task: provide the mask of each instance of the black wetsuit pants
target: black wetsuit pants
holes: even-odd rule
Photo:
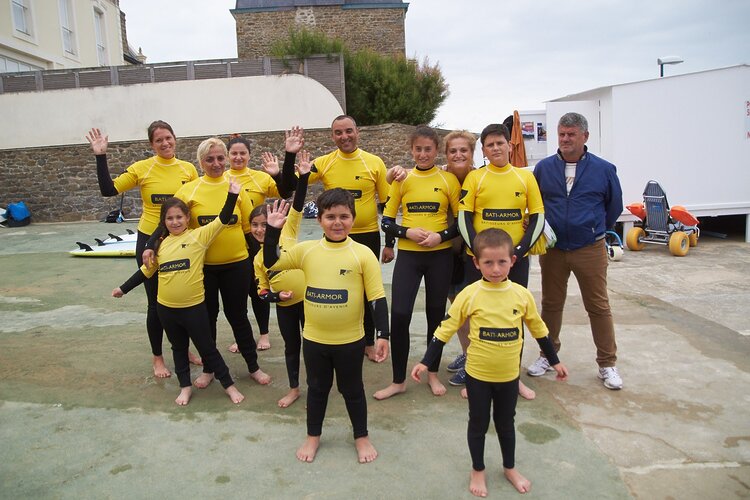
[[[152,277],[145,280],[143,284],[147,297],[147,306],[146,327],[153,356],[162,356],[163,327],[157,311],[158,273],[155,273]],[[143,265],[142,256],[146,243],[151,235],[138,231],[136,245],[136,261],[139,268]]]
[[[491,410],[496,431],[500,444],[504,468],[509,469],[514,468],[515,440],[514,415],[518,396],[519,378],[506,382],[486,382],[475,379],[467,373],[466,381],[469,409],[469,420],[467,434],[467,439],[474,470],[481,471],[485,469],[484,458],[485,437],[489,426]]]
[[[348,344],[336,345],[323,344],[303,339],[303,354],[305,362],[308,387],[307,402],[307,432],[309,436],[321,436],[328,400],[335,373],[337,386],[344,399],[346,408],[353,428],[354,439],[367,436],[367,407],[362,375],[364,338]]]
[[[281,306],[277,304],[276,311],[280,332],[285,343],[284,351],[285,361],[289,382],[290,388],[297,388],[299,384],[300,361],[301,347],[302,345],[301,332],[304,327],[304,300],[293,305],[287,306]]]
[[[253,373],[259,369],[257,358],[256,344],[250,323],[247,316],[247,301],[249,289],[252,285],[253,277],[252,266],[248,258],[234,263],[215,265],[204,265],[204,272],[205,301],[209,316],[211,334],[215,344],[217,332],[217,321],[219,310],[219,293],[221,297],[225,316],[231,327],[239,350],[246,362],[249,372]],[[204,364],[204,373],[212,372]]]
[[[417,251],[399,250],[393,272],[391,308],[391,340],[393,382],[399,384],[405,382],[410,344],[410,334],[409,329],[415,302],[423,276],[424,277],[426,301],[425,308],[427,319],[427,346],[432,339],[434,332],[444,318],[447,298],[450,286],[453,262],[452,249],[448,248],[434,251]],[[431,372],[438,372],[440,360],[439,358],[427,368]]]
[[[224,388],[231,386],[234,382],[222,357],[216,348],[214,340],[210,336],[209,318],[204,302],[194,306],[183,308],[172,308],[157,303],[157,311],[172,347],[175,370],[180,386],[185,387],[191,386],[189,360],[188,355],[189,341],[192,341],[209,372],[214,374]]]
[[[269,330],[270,304],[266,301],[262,300],[258,295],[257,284],[257,280],[253,280],[253,284],[249,288],[249,295],[253,312],[259,329],[259,334],[267,334]],[[249,258],[251,265],[255,256],[261,248],[257,241],[254,241],[249,250],[250,254]]]

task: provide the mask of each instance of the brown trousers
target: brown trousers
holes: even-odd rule
[[[600,367],[611,367],[616,365],[616,346],[613,320],[609,303],[607,288],[607,270],[608,262],[604,240],[599,240],[593,244],[576,250],[566,251],[553,248],[548,250],[545,255],[540,256],[542,283],[542,307],[541,316],[549,329],[549,336],[552,341],[556,351],[560,351],[561,343],[559,338],[570,273],[574,274],[579,285],[584,306],[588,314],[594,342],[597,349],[596,361]]]

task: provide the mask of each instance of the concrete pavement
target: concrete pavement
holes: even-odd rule
[[[369,399],[370,435],[381,456],[372,464],[357,465],[348,419],[340,395],[332,392],[320,452],[312,465],[297,462],[293,453],[305,434],[303,401],[281,411],[274,402],[287,391],[282,342],[272,316],[272,350],[260,353],[261,366],[275,378],[271,386],[262,388],[247,378],[241,358],[224,350],[232,337],[225,321],[220,322],[219,346],[247,400],[233,407],[217,383],[195,394],[188,408],[178,408],[172,402],[178,391],[176,379],[156,380],[151,375],[149,350],[143,326],[145,305],[144,293],[137,290],[117,302],[108,293],[136,269],[131,259],[74,259],[63,252],[81,241],[123,230],[126,225],[87,223],[38,225],[0,231],[0,498],[175,498],[187,496],[220,498],[472,498],[467,490],[470,462],[465,439],[467,408],[454,387],[442,399],[431,396],[426,385],[410,384],[406,394],[381,402]],[[568,383],[555,382],[551,376],[523,380],[538,392],[536,401],[520,401],[517,410],[517,468],[533,482],[530,498],[747,498],[750,494],[750,327],[747,322],[750,299],[750,245],[737,241],[704,238],[685,258],[674,258],[665,247],[651,247],[611,264],[609,284],[617,330],[623,391],[607,391],[596,377],[593,343],[575,282],[571,280],[560,355],[572,373]],[[513,497],[516,491],[502,478],[499,448],[492,429],[485,445],[490,498]],[[365,382],[368,395],[390,382],[390,364],[365,363]],[[425,322],[420,298],[412,325],[412,362],[423,355]],[[539,269],[534,262],[529,286],[539,300]],[[536,359],[534,342],[525,348],[524,366]],[[444,366],[459,350],[455,339],[446,348]],[[303,231],[310,238],[319,234],[313,225]],[[393,264],[383,267],[387,283]]]

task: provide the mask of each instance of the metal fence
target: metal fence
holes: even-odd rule
[[[0,74],[0,93],[25,92],[105,86],[208,79],[287,74],[291,73],[304,75],[316,80],[330,91],[345,111],[345,91],[343,58],[340,54],[311,56],[304,59],[283,59],[267,57],[252,59],[223,59],[121,66],[36,71]]]

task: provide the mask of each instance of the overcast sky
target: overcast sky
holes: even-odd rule
[[[412,0],[409,4],[406,20],[406,55],[439,64],[450,87],[450,95],[433,124],[446,128],[466,128],[477,132],[488,123],[501,121],[514,110],[543,110],[545,101],[597,87],[658,77],[657,57],[679,55],[685,63],[665,67],[665,75],[680,74],[750,62],[750,0],[571,0],[564,2],[553,0],[462,0]],[[136,48],[141,47],[149,62],[177,61],[237,57],[234,17],[229,12],[235,5],[235,0],[120,0],[120,9],[126,13],[129,43]]]

